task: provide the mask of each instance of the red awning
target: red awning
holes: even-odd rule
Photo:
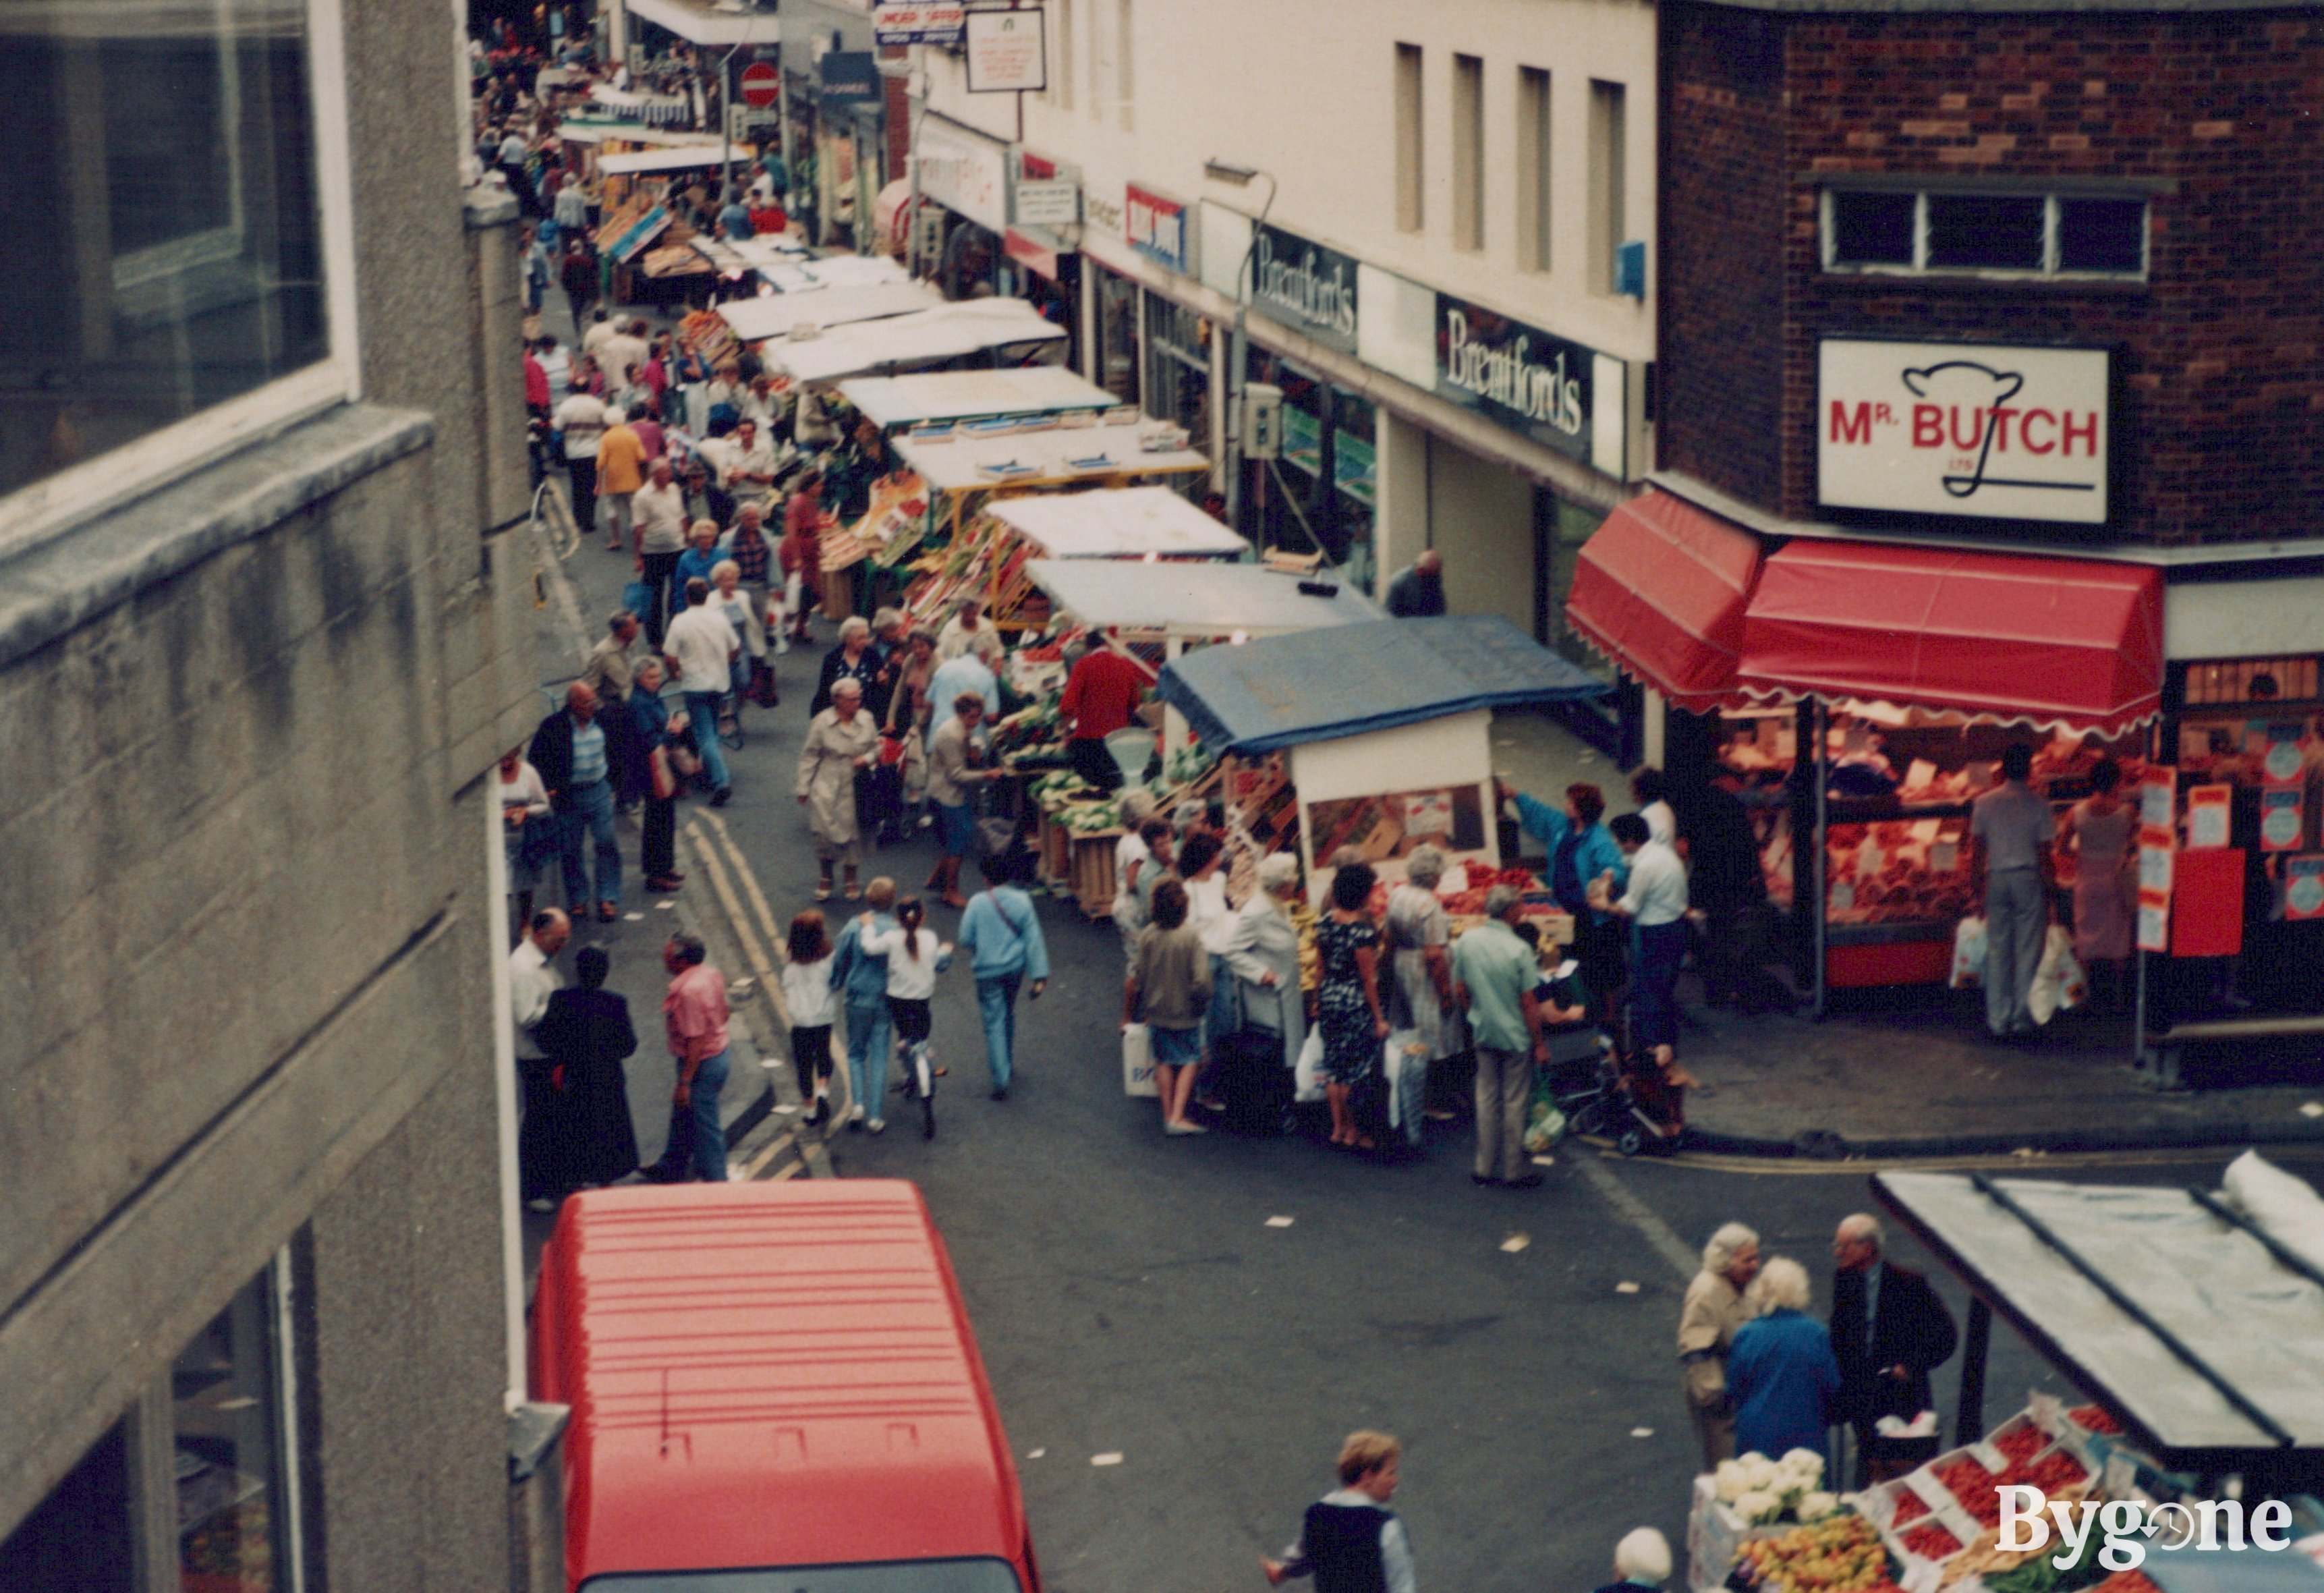
[[[2152,567],[1902,546],[1803,540],[1793,542],[1766,560],[1745,618],[1738,685],[1748,693],[1785,692],[1913,705],[2111,736],[2157,711],[2163,672],[2163,581]]]
[[[1619,666],[1676,705],[1698,712],[1731,702],[1746,608],[1761,563],[1760,546],[1753,533],[1661,491],[1652,491],[1615,509],[1581,550],[1565,614],[1577,630]]]

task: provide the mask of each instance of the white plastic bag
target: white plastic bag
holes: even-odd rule
[[[1987,921],[1979,915],[1962,918],[1957,928],[1949,984],[1954,989],[1973,988],[1981,986],[1988,949]]]
[[[2057,1012],[2079,1007],[2088,997],[2086,975],[2073,953],[2070,931],[2061,925],[2051,925],[2045,934],[2043,952],[2027,997],[2027,1011],[2037,1024],[2046,1024]]]
[[[1122,1063],[1125,1094],[1129,1097],[1156,1098],[1159,1092],[1148,1025],[1140,1023],[1124,1024],[1122,1031]]]
[[[1424,1100],[1428,1067],[1427,1050],[1416,1030],[1392,1031],[1384,1045],[1383,1075],[1388,1086],[1388,1126],[1401,1133],[1408,1144],[1421,1144]]]
[[[1323,1058],[1323,1041],[1320,1026],[1308,1028],[1295,1067],[1295,1103],[1299,1104],[1313,1104],[1323,1101],[1326,1098],[1322,1065]]]

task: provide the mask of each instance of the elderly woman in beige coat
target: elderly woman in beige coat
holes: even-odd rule
[[[1685,1290],[1677,1338],[1683,1392],[1702,1447],[1705,1472],[1734,1455],[1735,1421],[1727,1385],[1726,1361],[1738,1329],[1755,1313],[1743,1296],[1760,1268],[1759,1236],[1743,1224],[1731,1222],[1718,1228],[1702,1250],[1702,1267]]]
[[[864,706],[862,683],[844,676],[833,685],[831,705],[814,718],[800,753],[797,787],[798,800],[806,806],[821,875],[815,899],[826,902],[832,894],[835,863],[844,866],[845,899],[854,901],[861,895],[856,879],[862,852],[854,782],[857,772],[872,767],[879,733]]]
[[[1233,915],[1220,940],[1220,954],[1235,977],[1245,1025],[1279,1032],[1284,1039],[1283,1066],[1294,1067],[1305,1040],[1305,1013],[1299,966],[1300,934],[1286,908],[1300,891],[1298,861],[1287,853],[1273,853],[1261,859],[1257,871],[1258,888]]]

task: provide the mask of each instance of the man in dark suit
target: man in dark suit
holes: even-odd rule
[[[1934,1408],[1929,1374],[1952,1356],[1958,1341],[1955,1325],[1941,1299],[1923,1276],[1884,1259],[1884,1235],[1877,1218],[1858,1212],[1841,1220],[1832,1246],[1836,1272],[1829,1330],[1843,1382],[1833,1416],[1853,1423],[1858,1441],[1857,1487],[1866,1486],[1878,1419],[1892,1414],[1909,1422],[1921,1411]]]

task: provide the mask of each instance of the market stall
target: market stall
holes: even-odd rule
[[[1452,884],[1455,892],[1500,869],[1489,733],[1493,709],[1599,697],[1609,688],[1495,616],[1467,616],[1342,625],[1200,650],[1170,662],[1160,674],[1161,698],[1185,718],[1203,747],[1226,763],[1225,792],[1236,821],[1262,848],[1297,849],[1314,902],[1323,901],[1333,871],[1323,865],[1342,846],[1351,846],[1391,884],[1403,878],[1401,859],[1427,842],[1461,867]]]
[[[1020,422],[1027,418],[1113,409],[1120,403],[1111,394],[1062,366],[1044,366],[860,377],[838,382],[837,391],[860,414],[892,436],[906,428],[944,427],[998,421]]]
[[[943,302],[933,291],[917,282],[899,282],[862,287],[805,289],[731,300],[718,307],[738,338],[752,343],[801,335],[813,336],[826,329],[923,310]]]
[[[977,356],[998,357],[1013,350],[1027,356],[1065,339],[1066,330],[1044,319],[1020,301],[992,299],[945,304],[916,312],[842,327],[810,340],[788,340],[766,349],[767,363],[800,381],[821,384],[876,372],[893,373]]]
[[[896,439],[896,450],[929,487],[931,513],[955,533],[981,495],[998,493],[1016,494],[1096,486],[1120,486],[1146,478],[1186,477],[1208,472],[1208,458],[1185,445],[1175,425],[1147,419],[1132,409],[1069,411],[1053,425],[994,431],[934,431],[918,436],[906,431]]]
[[[1722,1588],[1796,1593],[2316,1593],[2324,1584],[2312,1550],[2324,1514],[2313,1496],[2324,1469],[2324,1204],[2309,1186],[2247,1153],[2227,1170],[2220,1190],[2097,1185],[1958,1173],[1886,1172],[1871,1180],[1876,1197],[1971,1290],[1955,1448],[1843,1499],[1803,1482],[1817,1456],[1740,1457],[1697,1480],[1689,1526],[1690,1580],[1699,1593]],[[1993,1318],[2000,1315],[2088,1399],[2079,1405],[2034,1393],[2024,1408],[1989,1430],[1985,1420],[1987,1357]],[[2072,1544],[2052,1530],[2025,1548],[2003,1548],[1999,1531],[2006,1486],[2036,1490],[2045,1529],[2085,1510],[2117,1505],[2123,1514]],[[2109,1533],[2137,1550],[2135,1558],[2106,1548]]]

